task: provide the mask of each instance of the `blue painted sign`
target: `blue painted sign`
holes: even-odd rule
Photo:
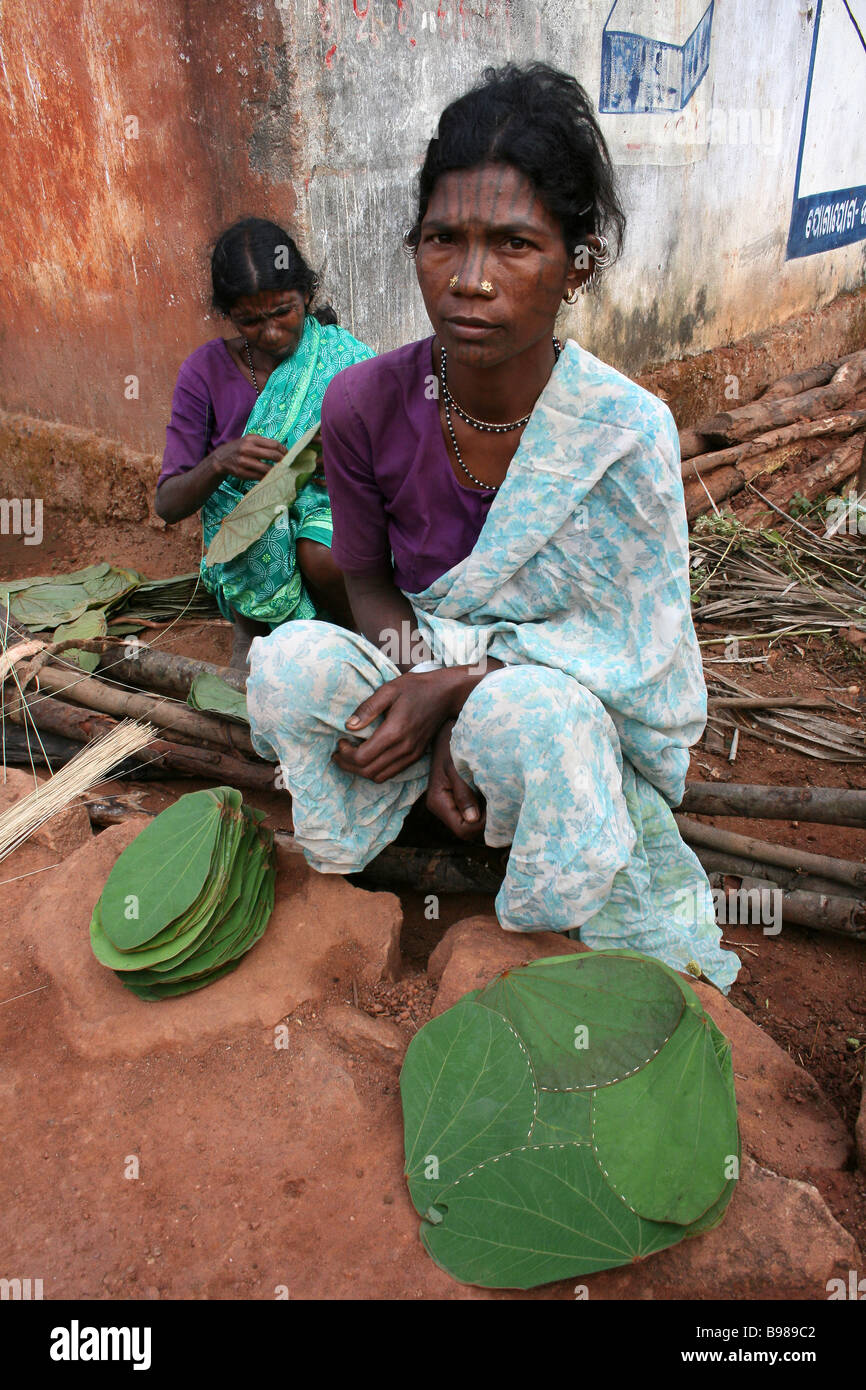
[[[863,137],[866,109],[866,0],[817,0],[813,37],[797,163],[795,187],[786,258],[801,258],[866,239],[866,144]]]

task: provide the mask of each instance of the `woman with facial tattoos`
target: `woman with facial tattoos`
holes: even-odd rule
[[[324,463],[334,522],[332,555],[344,575],[356,632],[301,620],[252,643],[248,700],[254,743],[263,756],[279,759],[293,802],[295,834],[311,866],[323,872],[356,873],[395,839],[410,807],[420,796],[457,837],[510,848],[506,875],[495,906],[506,931],[569,930],[592,948],[628,947],[706,976],[727,991],[740,963],[720,947],[709,883],[695,855],[682,842],[670,810],[682,799],[690,752],[706,724],[706,692],[690,608],[687,531],[676,426],[666,405],[576,343],[555,336],[557,312],[614,260],[625,227],[610,160],[588,96],[573,78],[543,64],[486,71],[482,83],[444,110],[420,173],[417,214],[407,240],[434,335],[343,371],[325,393],[322,416]]]

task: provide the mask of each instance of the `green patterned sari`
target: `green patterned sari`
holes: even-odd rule
[[[296,556],[297,540],[308,538],[330,546],[332,533],[331,510],[326,490],[311,480],[299,493],[288,512],[279,514],[266,533],[234,560],[209,567],[201,560],[201,581],[214,596],[224,617],[231,619],[233,611],[276,627],[291,619],[317,617],[317,610],[305,587]],[[331,379],[348,366],[375,356],[375,352],[337,325],[323,326],[309,314],[296,352],[272,372],[249,417],[244,431],[275,439],[289,447],[320,420],[323,394]],[[222,522],[255,484],[255,480],[226,478],[201,508],[205,550],[208,549]]]

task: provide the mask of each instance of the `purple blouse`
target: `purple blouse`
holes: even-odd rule
[[[496,494],[461,485],[453,471],[440,427],[431,337],[344,369],[329,385],[324,396],[322,412],[323,459],[333,518],[332,554],[340,569],[348,573],[365,571],[393,558],[395,583],[403,592],[418,593],[471,553]]]
[[[167,478],[188,471],[222,443],[241,436],[256,401],[256,392],[250,380],[245,379],[229,352],[222,337],[209,341],[194,351],[181,365],[173,394],[171,418],[166,430],[166,443],[158,485]]]

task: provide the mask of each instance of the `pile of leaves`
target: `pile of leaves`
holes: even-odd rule
[[[139,631],[149,622],[163,622],[182,616],[215,616],[219,610],[195,573],[159,581],[150,581],[137,571],[102,562],[74,572],[51,576],[37,576],[0,582],[0,603],[9,610],[12,618],[34,633],[51,632],[53,643],[77,639],[84,641],[107,636],[120,636]],[[65,659],[92,673],[101,658],[94,652],[70,648],[64,653]]]
[[[434,1261],[459,1281],[489,1287],[526,1288],[622,1265],[714,1228],[721,1220],[737,1179],[740,1151],[730,1047],[686,982],[666,966],[627,950],[542,959],[505,973],[426,1025],[410,1043],[401,1076],[407,1180],[412,1201],[422,1219],[421,1240]]]
[[[94,910],[91,923],[91,945],[97,960],[114,970],[125,985],[142,999],[156,1000],[201,989],[235,969],[243,956],[262,937],[273,909],[275,880],[273,835],[260,825],[265,815],[244,805],[240,793],[229,786],[186,794],[147,825],[116,861]]]

